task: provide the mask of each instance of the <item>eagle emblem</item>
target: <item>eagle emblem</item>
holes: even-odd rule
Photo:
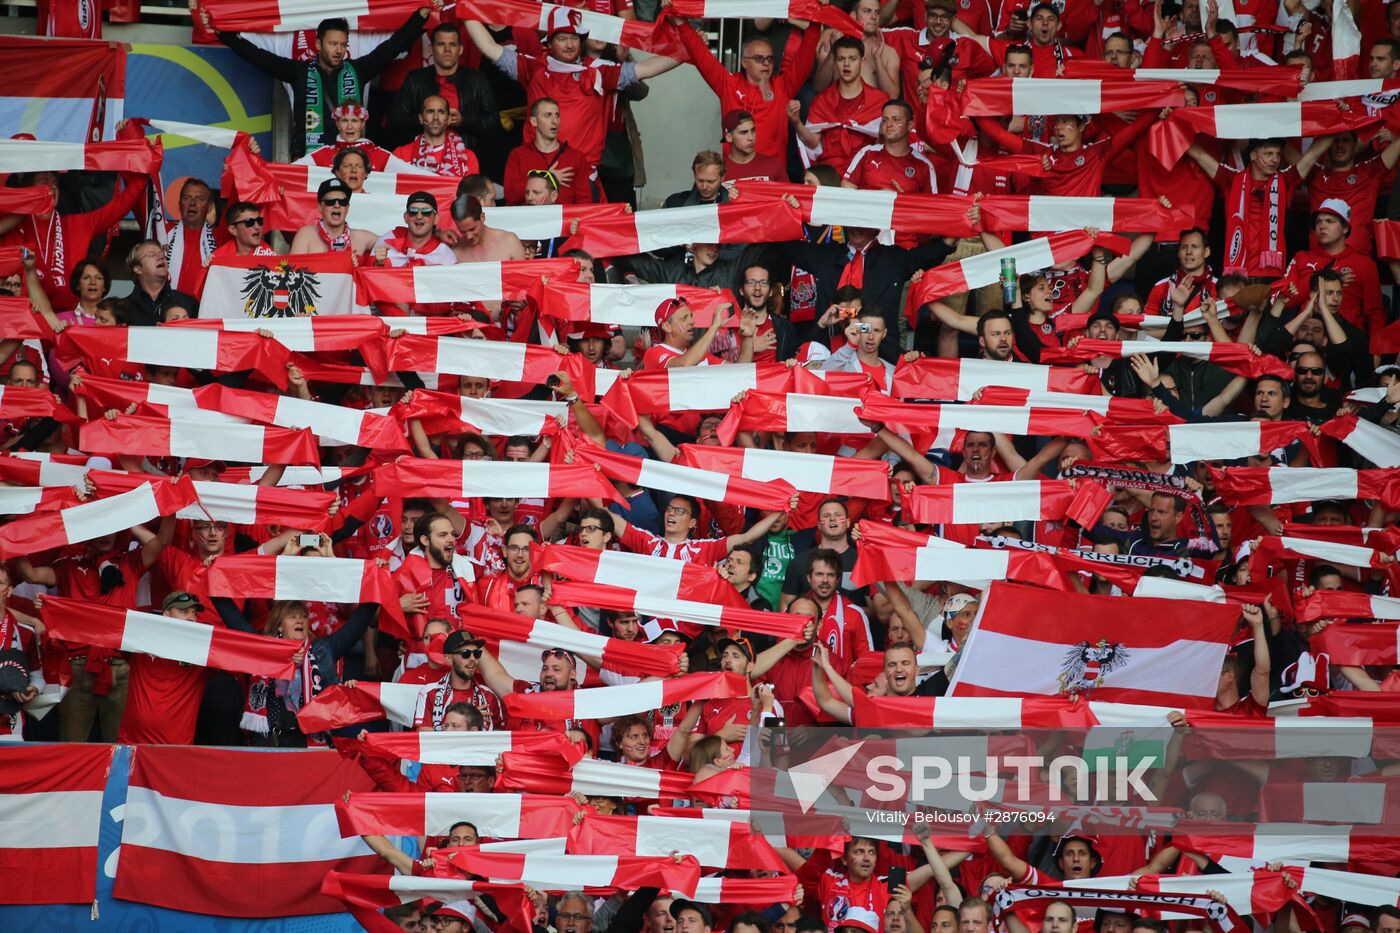
[[[290,261],[284,260],[270,267],[258,266],[247,271],[240,290],[246,316],[252,318],[276,318],[315,315],[320,297],[318,276],[306,268],[293,265]]]
[[[1122,643],[1116,643],[1104,638],[1094,643],[1083,641],[1071,647],[1065,657],[1065,666],[1057,678],[1060,685],[1059,694],[1071,696],[1089,692],[1101,685],[1108,674],[1126,664],[1130,654]]]

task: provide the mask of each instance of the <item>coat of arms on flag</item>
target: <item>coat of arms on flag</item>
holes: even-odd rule
[[[1102,638],[1093,643],[1082,641],[1072,647],[1066,654],[1066,665],[1059,675],[1060,694],[1071,696],[1088,692],[1101,685],[1108,674],[1126,664],[1129,653],[1124,645]]]
[[[352,259],[347,252],[279,255],[216,256],[208,265],[201,293],[201,317],[257,320],[367,312],[356,300],[357,283]]]
[[[243,280],[240,295],[243,299],[245,316],[252,318],[264,318],[315,315],[320,297],[320,280],[317,273],[284,258],[274,266],[259,266],[249,269]]]

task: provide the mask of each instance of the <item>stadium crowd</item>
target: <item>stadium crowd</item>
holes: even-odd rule
[[[1230,20],[1214,0],[870,0],[788,3],[789,18],[747,20],[731,71],[701,29],[709,3],[593,0],[581,9],[482,1],[507,22],[467,19],[476,4],[431,2],[381,34],[333,18],[296,37],[220,27],[229,1],[191,6],[196,26],[290,91],[289,152],[307,187],[240,134],[221,178],[184,179],[165,219],[114,262],[103,244],[152,187],[152,172],[124,171],[95,210],[0,214],[5,295],[0,447],[0,731],[12,740],[337,748],[393,794],[574,793],[574,821],[747,808],[761,725],[895,727],[991,696],[1082,708],[1084,697],[1163,708],[1140,724],[1188,730],[1259,722],[1310,707],[1393,719],[1396,705],[1347,703],[1400,691],[1393,585],[1400,501],[1400,347],[1390,295],[1399,266],[1400,0],[1233,0]],[[1337,896],[1270,857],[1241,870],[1237,851],[1207,838],[1064,828],[1053,839],[913,830],[897,843],[839,829],[702,865],[726,879],[786,879],[791,893],[684,898],[647,879],[611,896],[524,887],[536,926],[564,933],[984,933],[988,930],[1123,933],[1209,928],[1118,902],[1095,911],[1074,899],[994,911],[1004,890],[1135,876],[1132,892],[1205,875],[1196,893],[1283,930],[1400,933],[1395,904]],[[1259,762],[1220,748],[1170,788],[1185,818],[1253,828],[1267,785],[1287,780],[1385,786],[1400,754]],[[721,102],[712,145],[693,156],[693,185],[641,210],[644,147],[635,116],[655,78],[692,66]],[[366,830],[368,845],[402,875],[477,879],[485,832],[466,819],[425,829],[415,851]],[[443,904],[414,899],[363,920],[405,930],[513,929],[508,891],[484,891]],[[343,253],[360,294],[299,323],[296,266]],[[489,731],[507,734],[501,756],[461,765],[384,737]],[[1282,861],[1395,879],[1394,847]],[[992,615],[1070,665],[1059,679],[991,637]],[[72,205],[86,173],[37,171],[6,179]],[[1284,880],[1264,907],[1210,881],[1252,869]],[[998,586],[1042,593],[1046,610],[1008,621],[989,609]],[[605,18],[624,20],[665,55],[598,39]],[[357,205],[393,195],[402,222],[359,221]],[[1166,631],[1143,632],[1130,599],[1165,603]],[[642,234],[675,210],[680,234],[652,249]],[[1229,616],[1215,638],[1180,634],[1210,613]],[[215,630],[205,662],[190,659],[192,625]],[[597,758],[613,788],[567,780]],[[470,275],[500,283],[489,297],[451,292]],[[212,295],[278,267],[277,284]],[[1347,29],[1359,36],[1354,61],[1337,54]],[[1366,76],[1368,85],[1330,93],[1334,79]],[[776,763],[817,733],[795,730]]]

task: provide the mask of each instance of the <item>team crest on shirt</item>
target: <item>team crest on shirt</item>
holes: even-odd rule
[[[915,174],[915,170],[912,166],[908,166],[904,168],[905,177],[913,178]]]
[[[1076,159],[1074,164],[1078,167],[1084,166],[1086,162],[1085,156],[1081,155],[1076,158]]]
[[[240,295],[244,301],[245,315],[250,318],[277,318],[316,314],[319,297],[320,282],[317,274],[304,267],[297,266],[284,260],[271,267],[260,266],[249,269],[240,288]]]
[[[1108,674],[1126,664],[1129,653],[1124,645],[1102,638],[1093,644],[1083,641],[1071,647],[1065,657],[1065,665],[1058,677],[1060,695],[1075,695],[1088,693],[1102,684]]]
[[[1348,175],[1346,181],[1347,185],[1355,185],[1358,179],[1357,175],[1353,173]]]

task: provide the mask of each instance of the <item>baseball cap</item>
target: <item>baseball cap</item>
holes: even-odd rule
[[[738,109],[734,109],[725,113],[722,122],[723,133],[728,133],[732,132],[740,125],[744,122],[754,120],[753,114],[746,110]]]
[[[203,612],[206,608],[195,595],[187,591],[173,591],[166,596],[162,604],[162,610],[195,608]]]
[[[192,469],[207,468],[211,468],[221,472],[227,469],[227,464],[222,460],[202,458],[187,458],[185,462],[185,467],[186,471]]]
[[[1344,914],[1341,919],[1339,926],[1340,929],[1344,929],[1349,926],[1355,926],[1368,930],[1372,930],[1372,924],[1368,915],[1363,912],[1353,910]]]
[[[1116,315],[1111,309],[1100,306],[1091,314],[1085,325],[1090,325],[1099,320],[1105,320],[1109,321],[1114,325],[1115,329],[1121,329],[1121,323]]]
[[[709,927],[713,925],[713,920],[711,912],[708,906],[700,902],[680,898],[673,900],[669,908],[669,912],[673,918],[678,920],[681,912],[688,910],[696,912],[702,917],[704,926]]]
[[[1375,373],[1378,377],[1393,372],[1400,374],[1400,364],[1392,363],[1388,363],[1380,366],[1375,369]]]
[[[814,340],[800,346],[796,354],[796,358],[799,365],[822,362],[830,358],[831,352],[827,346]]]
[[[587,35],[587,30],[581,28],[581,15],[578,10],[562,7],[552,7],[547,20],[546,40],[553,38],[558,33],[570,33],[578,36]]]
[[[448,634],[444,642],[443,649],[443,654],[454,654],[470,645],[484,645],[483,639],[463,630],[455,630]]]
[[[751,661],[754,659],[752,646],[746,639],[742,641],[732,638],[722,638],[716,644],[716,651],[722,653],[727,647],[732,645],[742,652]]]
[[[669,298],[663,300],[657,307],[654,315],[655,325],[658,328],[687,305],[684,299],[678,298]]]
[[[687,643],[691,641],[690,636],[680,630],[673,620],[666,620],[650,619],[641,626],[645,639],[648,643],[653,642],[668,632],[677,634]]]
[[[459,919],[468,924],[473,924],[477,916],[477,907],[465,899],[440,905],[431,912],[434,918],[442,917]]]
[[[409,195],[406,201],[406,209],[416,204],[426,204],[431,207],[434,211],[438,210],[438,203],[434,195],[426,191],[414,191]]]
[[[871,910],[853,905],[847,908],[846,913],[835,922],[838,930],[843,927],[854,929],[866,933],[878,933],[881,927],[881,918]]]
[[[1349,225],[1351,221],[1351,207],[1344,200],[1337,198],[1329,198],[1322,201],[1318,208],[1312,215],[1312,220],[1316,219],[1318,215],[1326,213],[1334,215],[1345,223]]]
[[[329,193],[343,193],[348,199],[351,195],[351,191],[347,184],[338,178],[332,177],[320,183],[317,190],[317,197],[318,201],[323,200]]]
[[[1058,18],[1060,17],[1060,13],[1053,3],[1042,0],[1032,4],[1027,14],[1028,18],[1032,17],[1038,12],[1043,9],[1048,10]]]

